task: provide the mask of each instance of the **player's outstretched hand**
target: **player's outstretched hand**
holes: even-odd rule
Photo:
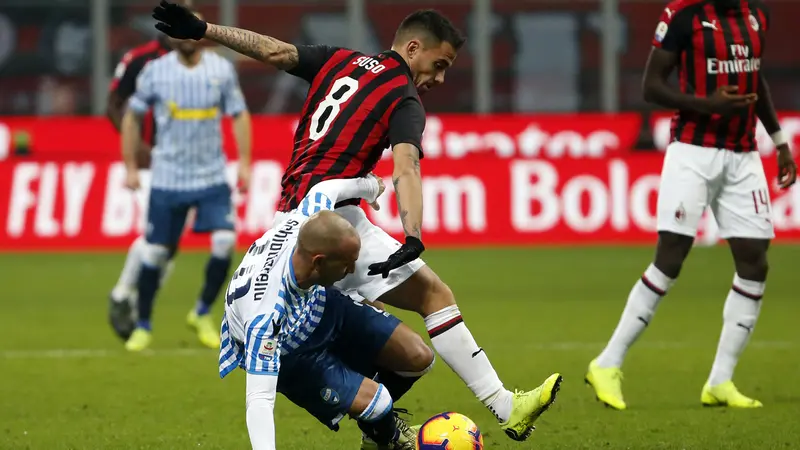
[[[758,99],[757,94],[753,93],[742,95],[738,93],[738,86],[720,86],[711,96],[707,98],[708,104],[708,113],[728,114],[749,106],[755,103]]]
[[[193,12],[184,6],[162,0],[159,5],[153,9],[152,17],[158,21],[155,26],[158,30],[173,38],[180,39],[190,39],[199,40],[204,37],[207,27],[207,23],[195,16]]]
[[[382,178],[378,176],[371,172],[370,171],[369,176],[373,177],[377,181],[379,188],[378,193],[376,196],[375,201],[369,203],[369,206],[376,211],[380,210],[380,206],[377,200],[383,193],[385,190],[385,185]]]
[[[390,271],[400,267],[416,259],[421,255],[425,248],[421,241],[417,238],[412,236],[406,236],[406,242],[384,262],[371,264],[369,267],[368,275],[372,276],[377,275],[381,275],[383,279],[388,277]]]
[[[791,151],[787,145],[783,145],[778,148],[778,164],[779,172],[778,181],[781,188],[784,189],[788,188],[796,182],[797,178],[797,166],[793,158]]]

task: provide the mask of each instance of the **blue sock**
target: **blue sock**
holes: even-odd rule
[[[150,320],[139,320],[137,323],[137,328],[139,328],[144,329],[148,331],[152,331],[152,328]]]
[[[228,273],[232,262],[231,258],[219,258],[215,256],[211,256],[205,268],[205,282],[201,292],[198,303],[203,305],[203,309],[198,305],[197,311],[198,315],[208,314],[222,287],[225,283],[228,277]]]
[[[141,328],[150,329],[150,322],[154,301],[159,285],[162,269],[158,267],[154,267],[143,264],[140,274],[137,286],[138,292],[138,315],[140,324],[147,324]]]
[[[209,310],[210,306],[205,304],[202,300],[198,300],[196,306],[196,312],[198,316],[201,316],[209,313]]]

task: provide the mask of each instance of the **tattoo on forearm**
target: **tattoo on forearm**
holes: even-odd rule
[[[395,190],[399,214],[403,228],[404,232],[407,236],[413,236],[419,239],[421,238],[421,224],[417,223],[407,223],[407,217],[409,213],[407,209],[405,209],[401,203],[400,197],[398,194],[397,196],[400,179],[393,177],[393,183]],[[417,168],[419,167],[417,163]]]
[[[269,58],[280,52],[285,51],[285,57],[280,60],[277,65],[280,69],[290,68],[296,66],[298,62],[297,52],[288,51],[290,46],[274,38],[251,31],[233,27],[214,25],[211,33],[207,33],[206,37],[240,53],[263,62],[270,62]]]

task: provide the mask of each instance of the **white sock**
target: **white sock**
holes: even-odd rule
[[[453,305],[445,308],[428,316],[424,320],[434,348],[445,362],[464,382],[467,386],[482,403],[488,407],[501,423],[506,422],[511,412],[513,394],[504,387],[482,348],[479,347],[464,323],[457,305]]]
[[[668,277],[652,264],[646,270],[640,280],[636,282],[630,293],[619,323],[607,345],[597,359],[598,366],[602,368],[615,367],[621,367],[627,351],[649,324],[661,299],[676,281]]]
[[[136,292],[136,288],[142,263],[142,252],[147,243],[143,236],[140,236],[130,245],[123,268],[117,283],[111,293],[111,298],[116,302],[121,302],[126,300]]]
[[[761,299],[765,290],[765,283],[741,279],[738,275],[735,275],[732,287],[725,302],[723,314],[723,326],[716,355],[708,381],[709,386],[715,386],[731,380],[740,355],[748,342],[758,318],[761,306]]]

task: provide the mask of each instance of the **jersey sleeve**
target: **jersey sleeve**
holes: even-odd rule
[[[298,65],[286,72],[303,79],[310,83],[325,64],[339,48],[325,45],[297,45],[298,57]]]
[[[136,89],[136,81],[138,76],[141,72],[146,62],[145,58],[133,58],[130,53],[125,55],[115,68],[114,76],[111,83],[110,91],[114,92],[121,98],[127,100],[133,94]]]
[[[407,98],[402,100],[392,114],[389,121],[389,140],[392,147],[398,144],[406,143],[414,145],[420,151],[420,158],[423,158],[422,137],[426,122],[425,112],[419,100],[415,98]]]
[[[247,109],[246,103],[239,84],[238,75],[232,64],[229,68],[230,75],[227,77],[222,90],[222,107],[224,115],[232,116],[236,116],[243,112]]]
[[[671,52],[679,52],[688,47],[691,41],[692,31],[692,11],[685,9],[675,10],[670,4],[662,13],[656,29],[652,44],[656,48],[662,49]]]
[[[154,76],[152,64],[146,64],[136,80],[136,87],[128,102],[128,107],[133,111],[139,114],[143,114],[152,106],[155,101]]]
[[[244,344],[245,352],[243,367],[248,374],[261,375],[278,375],[280,367],[280,353],[277,339],[281,328],[284,308],[278,303],[274,303],[274,309],[268,314],[257,314],[252,319],[245,322],[245,340]],[[262,299],[260,303],[272,303]]]
[[[295,213],[307,218],[322,210],[333,210],[337,202],[342,199],[363,198],[369,202],[373,202],[377,199],[380,187],[375,177],[370,176],[368,177],[349,179],[335,179],[322,181],[316,184],[301,201]]]

